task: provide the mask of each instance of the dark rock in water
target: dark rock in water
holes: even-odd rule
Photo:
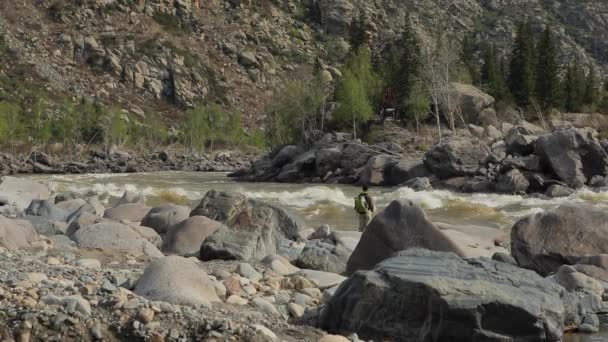
[[[30,154],[29,158],[33,163],[43,165],[41,166],[46,166],[48,167],[53,166],[53,161],[50,155],[47,154],[43,152],[38,151],[34,151]]]
[[[496,186],[496,190],[503,193],[525,193],[529,186],[530,185],[527,179],[518,169],[513,169],[503,174],[499,175],[498,180]]]
[[[468,193],[484,193],[493,192],[496,187],[495,183],[486,179],[467,178],[458,190]]]
[[[461,137],[455,137],[435,145],[425,156],[424,163],[429,170],[438,177],[443,179],[460,176],[474,175],[478,173],[480,166],[487,162],[490,155],[490,149],[485,142],[479,140]]]
[[[417,177],[419,178],[414,178],[402,184],[402,186],[404,186],[412,189],[416,191],[429,191],[433,189],[433,188],[429,179],[430,178],[422,177],[423,178]]]
[[[575,129],[574,128],[555,132],[541,136],[536,143],[535,151],[541,158],[541,159],[558,178],[572,188],[580,188],[595,175],[604,175],[608,173],[608,155],[600,143],[595,136],[595,131],[588,129]]]
[[[395,164],[390,168],[386,182],[390,185],[400,185],[411,180],[418,178],[425,178],[431,176],[431,174],[426,167],[422,159],[401,159]]]
[[[302,224],[284,211],[284,210],[254,199],[249,199],[244,195],[232,192],[223,192],[210,190],[201,201],[199,205],[191,212],[190,216],[204,216],[224,224],[229,228],[218,229],[203,242],[200,251],[201,260],[225,259],[233,260],[261,259],[270,254],[275,254],[279,249],[283,239],[297,240]]]
[[[574,264],[579,257],[586,255],[608,254],[608,213],[604,210],[585,205],[565,205],[553,210],[536,214],[525,218],[517,222],[512,229],[511,236],[511,253],[521,267],[532,269],[542,275],[547,275],[556,271],[562,264]]]
[[[549,187],[545,193],[548,197],[552,198],[565,197],[569,196],[577,192],[573,189],[558,184],[554,184],[550,186]]]
[[[516,260],[511,256],[507,254],[498,252],[499,253],[495,253],[492,257],[492,261],[493,260],[509,264],[514,266],[518,266]]]
[[[340,274],[346,270],[346,264],[350,256],[350,252],[342,246],[320,241],[312,241],[307,243],[296,262],[296,266],[302,268],[335,273]]]
[[[271,162],[273,167],[279,168],[287,164],[292,162],[295,158],[303,152],[302,148],[298,146],[294,145],[287,145],[280,150],[274,157]]]
[[[428,219],[423,210],[409,201],[400,200],[391,202],[388,207],[376,215],[363,233],[361,239],[349,259],[347,265],[347,274],[351,274],[356,271],[370,269],[383,260],[394,256],[400,251],[410,248],[419,247],[439,251],[453,252],[464,256],[464,251],[460,248],[432,223]]]
[[[403,252],[398,256],[384,261],[371,271],[359,271],[350,276],[338,289],[322,312],[319,321],[320,328],[328,331],[345,335],[356,333],[363,339],[405,341],[561,341],[565,311],[561,296],[566,292],[562,287],[527,270],[485,258],[462,259],[453,254],[414,249]]]

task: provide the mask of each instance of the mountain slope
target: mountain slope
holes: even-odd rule
[[[183,110],[199,103],[219,103],[228,109],[242,112],[245,124],[252,125],[261,122],[263,110],[275,92],[290,79],[309,73],[315,64],[325,67],[334,76],[349,48],[348,41],[351,21],[362,12],[367,16],[369,33],[375,43],[385,41],[396,34],[409,16],[423,37],[431,37],[438,31],[459,35],[470,34],[476,43],[495,42],[504,53],[508,53],[517,23],[528,18],[538,32],[548,23],[556,34],[561,62],[576,61],[596,64],[606,72],[608,67],[608,2],[600,0],[346,0],[95,0],[25,0],[0,2],[0,81],[0,100],[15,100],[35,87],[52,99],[95,97],[109,105],[118,107],[143,120],[148,111],[160,112],[168,122],[176,122]]]

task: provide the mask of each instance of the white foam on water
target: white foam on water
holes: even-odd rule
[[[353,204],[353,200],[347,197],[342,190],[325,186],[314,186],[295,191],[266,192],[262,191],[244,191],[243,194],[251,198],[276,200],[281,204],[298,208],[306,208],[318,203],[325,202],[334,202],[340,205],[346,206],[350,206]]]
[[[392,192],[385,193],[379,196],[378,202],[381,204],[387,204],[394,200],[402,200],[404,199],[409,200],[420,206],[424,209],[435,209],[443,207],[448,200],[456,197],[451,192],[442,190],[422,191],[417,192],[410,188],[406,187],[401,187]]]

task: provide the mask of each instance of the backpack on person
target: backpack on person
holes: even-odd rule
[[[363,201],[366,201],[365,196],[366,198],[366,193],[362,193],[355,197],[355,211],[360,214],[366,214],[368,211],[367,204]]]

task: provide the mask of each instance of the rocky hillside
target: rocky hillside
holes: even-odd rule
[[[518,21],[528,16],[537,31],[549,23],[555,31],[562,61],[575,59],[598,64],[605,72],[608,67],[608,2],[597,0],[462,0],[456,1],[434,0],[181,0],[19,0],[0,2],[0,100],[16,100],[34,91],[58,102],[85,96],[99,98],[105,103],[127,111],[135,118],[144,118],[149,111],[161,112],[168,120],[175,120],[184,109],[199,103],[218,103],[242,113],[245,122],[250,125],[261,120],[263,109],[286,80],[308,73],[315,64],[327,69],[326,77],[339,77],[338,68],[349,50],[348,37],[353,19],[363,12],[368,19],[368,33],[373,42],[380,44],[398,32],[408,15],[423,36],[432,38],[432,32],[439,30],[459,34],[472,33],[476,43],[491,41],[504,48],[510,45]]]

